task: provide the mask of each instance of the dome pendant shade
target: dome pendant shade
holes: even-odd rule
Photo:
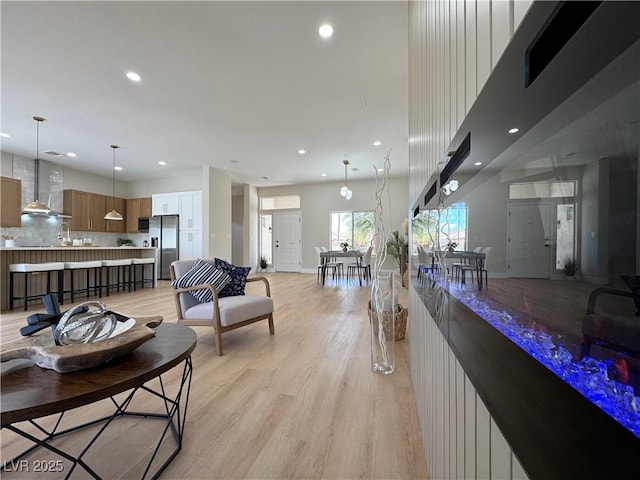
[[[45,121],[46,119],[40,116],[34,116],[32,117],[36,122],[37,129],[36,134],[36,158],[34,162],[34,201],[27,204],[23,209],[22,213],[27,214],[43,214],[48,215],[52,213],[51,209],[45,204],[39,201],[38,197],[39,195],[39,171],[40,167],[39,154],[39,129],[40,123]]]
[[[105,220],[109,220],[122,221],[123,219],[122,215],[119,213],[114,209],[105,215],[104,218]]]
[[[112,145],[110,146],[113,150],[113,155],[112,176],[113,182],[112,199],[113,205],[115,208],[115,150],[120,147],[117,145]],[[122,221],[124,217],[114,209],[107,213],[104,217],[105,220]]]
[[[23,213],[30,213],[49,214],[51,211],[48,206],[36,199],[32,202],[28,203],[23,209]]]

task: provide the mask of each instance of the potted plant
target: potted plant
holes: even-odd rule
[[[265,271],[268,265],[268,262],[265,256],[261,256],[259,260],[259,264],[262,271]]]
[[[343,252],[347,252],[349,246],[348,242],[341,242],[340,245],[342,248]]]
[[[406,286],[405,272],[408,266],[408,240],[406,236],[399,233],[399,231],[393,231],[388,240],[387,241],[387,252],[391,254],[397,261],[399,265],[400,273],[402,278],[403,286]]]
[[[452,252],[453,252],[458,245],[456,242],[450,241],[448,243],[447,241],[446,247],[447,251]]]
[[[565,257],[562,262],[562,269],[566,276],[575,279],[578,272],[580,268],[580,265],[575,258],[571,257]]]
[[[119,238],[117,241],[118,246],[122,247],[123,246],[134,246],[134,244],[133,240],[125,238]]]

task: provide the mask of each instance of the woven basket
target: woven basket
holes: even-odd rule
[[[396,342],[405,338],[407,320],[408,316],[408,309],[404,307],[400,304],[396,304],[394,317],[394,339]],[[378,318],[371,308],[371,303],[369,300],[368,305],[368,313],[370,322],[372,325],[374,335],[378,335]],[[391,338],[391,333],[390,329],[391,325],[390,312],[383,312],[383,326],[385,338]]]

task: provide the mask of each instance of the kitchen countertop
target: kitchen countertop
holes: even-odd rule
[[[127,249],[134,250],[156,250],[156,247],[133,247],[129,246],[117,247],[88,246],[44,246],[40,247],[36,246],[30,247],[0,247],[0,251],[9,251],[48,250],[123,250]]]

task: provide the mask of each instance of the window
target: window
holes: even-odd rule
[[[374,211],[363,211],[359,212],[331,212],[331,250],[339,250],[341,242],[348,242],[351,247],[356,250],[367,250],[369,246],[373,243],[375,229],[374,226]]]
[[[467,250],[467,205],[463,202],[453,204],[449,207],[439,212],[438,210],[426,210],[419,213],[412,221],[412,237],[414,246],[421,245],[429,249],[445,249],[449,242],[455,242],[457,245],[456,250],[460,251]],[[412,254],[418,254],[416,249]]]
[[[559,204],[557,207],[556,219],[557,227],[556,252],[556,269],[562,269],[566,260],[572,260],[576,259],[575,248],[575,208],[574,204]]]
[[[260,214],[260,251],[259,255],[266,258],[268,264],[272,264],[272,226],[273,216],[270,214]]]
[[[300,208],[300,195],[292,195],[288,196],[262,197],[260,201],[261,201],[261,209],[264,210],[296,209]]]
[[[545,198],[573,197],[575,194],[575,181],[542,181],[540,182],[514,183],[509,186],[509,195],[510,199]]]

